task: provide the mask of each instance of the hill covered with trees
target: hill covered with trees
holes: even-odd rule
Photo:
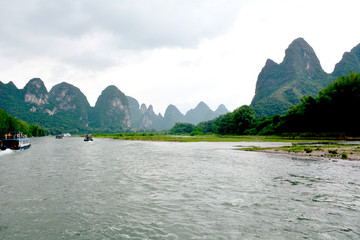
[[[220,105],[216,111],[212,111],[206,104],[202,102],[194,109],[189,110],[187,114],[183,115],[174,105],[169,105],[164,117],[160,113],[156,115],[151,104],[148,108],[145,104],[140,105],[136,99],[126,95],[113,85],[103,90],[94,107],[90,106],[85,95],[76,87],[65,82],[56,85],[48,92],[43,81],[38,78],[32,78],[23,89],[18,89],[13,82],[5,84],[0,81],[0,107],[13,116],[27,122],[40,125],[44,127],[48,133],[55,134],[66,132],[74,133],[95,132],[156,131],[162,131],[170,129],[178,121],[184,121],[196,124],[202,121],[214,119],[215,117],[228,112],[224,105]]]
[[[316,98],[312,96],[306,96],[302,98],[300,104],[293,106],[281,115],[276,115],[268,117],[256,118],[255,110],[245,105],[238,108],[232,112],[221,116],[211,121],[202,122],[196,126],[177,124],[170,131],[175,134],[183,133],[202,134],[207,134],[211,133],[223,135],[241,135],[245,134],[254,135],[270,135],[274,134],[281,135],[294,135],[334,137],[353,136],[351,137],[360,136],[360,125],[357,116],[357,112],[360,108],[360,75],[352,72],[350,74],[339,78],[331,84],[321,90]]]
[[[34,136],[34,137],[39,136],[45,136],[45,130],[41,127],[37,125],[31,124],[29,124],[23,121],[17,119],[8,114],[2,109],[0,107],[0,140],[4,136],[6,132],[11,131],[20,131],[28,135],[29,137]]]
[[[316,97],[319,91],[328,85],[338,77],[346,75],[351,71],[360,72],[360,44],[355,47],[349,52],[345,52],[340,62],[336,64],[333,73],[329,74],[322,69],[320,62],[311,46],[302,38],[298,38],[293,41],[286,50],[284,60],[279,64],[269,58],[258,76],[256,87],[255,95],[250,105],[255,112],[257,117],[268,117],[278,114],[282,114],[292,106],[301,103],[300,99],[304,96],[309,96]]]

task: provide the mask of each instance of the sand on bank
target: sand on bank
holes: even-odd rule
[[[284,154],[294,156],[309,157],[316,158],[333,159],[356,160],[360,160],[360,144],[349,144],[327,145],[313,145],[297,146],[296,144],[292,146],[278,147],[270,147],[262,148],[254,147],[242,148],[242,150],[249,151],[253,151],[270,153],[275,154]]]

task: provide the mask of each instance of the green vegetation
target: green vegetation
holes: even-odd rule
[[[0,107],[9,114],[15,118],[21,119],[26,122],[41,126],[46,129],[46,133],[55,135],[59,133],[66,132],[76,133],[89,131],[84,123],[87,118],[85,115],[81,117],[73,111],[66,111],[57,106],[56,99],[64,89],[60,88],[54,87],[54,91],[51,91],[48,104],[42,104],[38,105],[30,102],[24,102],[25,94],[28,93],[36,95],[39,98],[48,99],[45,97],[48,93],[45,87],[40,79],[32,79],[23,89],[19,89],[11,82],[4,84],[0,81]],[[74,105],[79,103],[78,99],[82,97],[76,96],[76,90],[69,88],[67,93],[72,97]],[[56,114],[50,114],[56,107]],[[34,85],[41,86],[38,90]],[[56,90],[61,92],[56,94]],[[63,87],[63,83],[59,85]],[[68,106],[72,106],[69,103]],[[76,109],[82,109],[81,107]]]
[[[4,136],[6,132],[11,131],[20,131],[26,134],[31,137],[32,136],[45,136],[45,130],[39,126],[37,125],[29,124],[23,121],[17,119],[8,114],[2,109],[0,107],[0,139]]]
[[[109,132],[116,132],[120,130],[124,130],[128,128],[127,125],[127,121],[130,121],[130,116],[128,120],[127,118],[129,114],[128,100],[124,94],[115,86],[111,85],[104,89],[98,99],[95,106],[90,115],[90,124],[95,128],[107,128]],[[116,104],[121,107],[115,107]]]
[[[1,226],[0,224],[0,231],[8,229],[8,227],[6,226]]]
[[[360,74],[356,74],[351,72],[349,76],[339,77],[337,81],[320,91],[318,98],[308,97],[303,97],[301,100],[301,104],[294,106],[283,116],[281,121],[275,132],[282,133],[313,133],[314,135],[318,135],[322,133],[326,133],[341,136],[360,136],[360,125],[358,124],[357,113],[358,109],[360,109]]]
[[[292,144],[291,146],[273,147],[268,147],[264,148],[258,147],[243,147],[240,149],[247,151],[263,151],[267,152],[288,153],[294,153],[298,155],[307,156],[323,157],[328,158],[348,159],[359,160],[360,158],[360,154],[359,150],[360,146],[359,144],[337,144],[330,144],[316,145],[318,144],[310,145],[306,144],[302,145],[298,144]]]
[[[248,136],[244,135],[240,136],[224,135],[196,135],[192,136],[186,135],[172,135],[164,133],[103,133],[95,133],[92,137],[103,138],[109,138],[125,140],[132,140],[155,141],[164,141],[187,142],[246,142],[291,142],[294,140],[292,139],[276,136]]]
[[[340,77],[329,86],[321,90],[318,97],[306,96],[301,99],[301,103],[292,107],[282,115],[277,115],[269,117],[264,117],[259,119],[255,117],[255,113],[250,107],[245,105],[237,109],[232,112],[221,116],[213,120],[201,123],[196,126],[189,126],[182,124],[177,124],[169,131],[173,134],[187,134],[191,133],[198,135],[207,134],[230,135],[277,135],[281,136],[325,138],[360,137],[360,124],[358,123],[357,112],[360,108],[360,74],[356,74],[351,72],[349,76]]]
[[[170,130],[170,134],[189,134],[194,131],[195,126],[193,124],[189,123],[176,123],[174,127]]]
[[[335,68],[333,73],[331,74],[337,77],[343,76],[347,74],[349,70],[350,69],[355,72],[360,72],[360,44],[355,47],[349,52],[345,52],[340,62],[335,65]]]
[[[307,95],[315,97],[321,89],[327,86],[331,81],[335,80],[337,76],[333,76],[324,72],[314,51],[310,45],[303,38],[298,38],[290,44],[285,53],[285,57],[283,62],[278,64],[269,59],[260,73],[256,85],[255,95],[250,105],[256,113],[256,117],[268,117],[278,114],[282,114],[292,106],[300,103],[300,98]],[[348,71],[353,69],[348,66],[344,66]]]

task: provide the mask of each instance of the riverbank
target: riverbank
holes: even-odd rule
[[[268,153],[277,154],[283,154],[295,156],[307,157],[327,159],[335,159],[356,160],[360,160],[360,144],[356,144],[340,143],[336,144],[328,143],[329,144],[319,143],[320,144],[314,143],[309,143],[297,144],[293,143],[291,146],[273,147],[260,148],[255,146],[250,147],[246,147],[238,146],[241,150],[248,151],[264,152]]]
[[[194,136],[186,135],[172,135],[160,133],[121,133],[111,134],[102,133],[98,134],[93,134],[93,137],[100,138],[110,138],[122,140],[127,140],[150,141],[155,141],[178,142],[245,142],[284,142],[282,141],[290,142],[294,140],[292,140],[275,136],[240,136],[224,135],[226,136],[218,135],[198,135]]]
[[[310,139],[306,138],[294,138],[275,136],[254,136],[210,135],[188,136],[190,135],[171,135],[160,133],[124,133],[108,134],[103,133],[99,134],[93,134],[94,137],[99,138],[110,138],[122,140],[151,141],[178,142],[257,142],[279,142],[288,144],[287,146],[275,147],[268,147],[262,148],[255,146],[250,147],[238,146],[240,150],[264,152],[276,154],[284,154],[298,156],[317,158],[344,159],[353,160],[360,160],[360,146],[359,141],[352,143],[351,141],[345,142],[343,138],[339,139],[332,139],[314,138]]]
[[[299,138],[294,138],[275,136],[264,136],[242,135],[197,135],[193,136],[187,135],[171,135],[163,133],[107,133],[97,133],[92,136],[96,138],[110,138],[122,140],[152,141],[182,142],[285,142],[290,144],[296,142],[300,143],[305,142],[314,142],[319,141],[319,139]],[[327,141],[335,141],[340,139],[332,139]]]

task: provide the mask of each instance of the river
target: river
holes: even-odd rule
[[[278,143],[185,143],[128,141],[95,138],[93,142],[85,142],[79,137],[66,137],[62,139],[45,137],[32,139],[32,147],[27,150],[0,152],[0,239],[145,239],[360,239],[360,161],[338,161],[305,159],[282,155],[242,151],[235,149],[234,145],[273,145]]]

